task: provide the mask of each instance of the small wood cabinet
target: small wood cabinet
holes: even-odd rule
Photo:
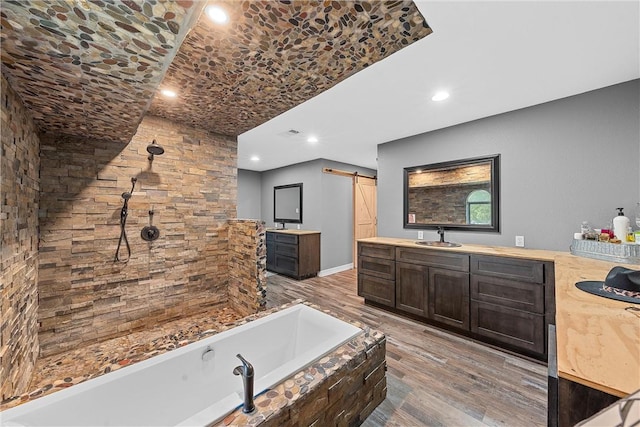
[[[316,276],[320,269],[320,232],[301,230],[285,230],[281,231],[266,231],[267,261],[266,269],[269,271],[281,274],[300,280],[306,278]]]

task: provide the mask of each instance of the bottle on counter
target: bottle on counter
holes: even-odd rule
[[[632,227],[628,227],[626,239],[627,244],[628,243],[634,243],[636,242],[635,237],[635,235],[632,229]]]
[[[628,230],[630,226],[630,220],[624,215],[623,208],[617,208],[619,212],[617,216],[613,220],[613,233],[617,239],[625,243]]]

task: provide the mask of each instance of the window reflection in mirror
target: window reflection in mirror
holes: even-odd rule
[[[498,179],[499,155],[489,157],[477,158],[405,168],[404,209],[404,228],[432,228],[443,227],[447,229],[462,229],[480,231],[499,231],[499,184]]]

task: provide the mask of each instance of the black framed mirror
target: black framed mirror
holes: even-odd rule
[[[274,186],[274,222],[283,224],[288,223],[302,223],[302,205],[303,184],[300,183],[278,186]]]
[[[499,172],[500,154],[484,157],[472,158],[404,168],[404,229],[435,229],[479,231],[500,232],[500,197]]]

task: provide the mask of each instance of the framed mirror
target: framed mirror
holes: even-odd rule
[[[499,201],[499,166],[500,154],[486,157],[474,158],[404,168],[404,229],[436,229],[441,227],[447,230],[461,230],[499,232],[500,228]]]
[[[274,186],[274,222],[279,223],[302,223],[302,196],[303,184],[300,183],[278,186]]]

